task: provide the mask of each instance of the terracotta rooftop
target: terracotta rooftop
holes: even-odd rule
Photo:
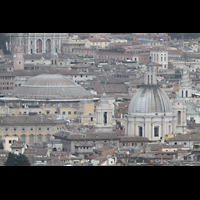
[[[198,133],[196,134],[188,134],[182,135],[184,134],[179,134],[176,136],[172,138],[167,139],[170,141],[200,141],[200,134]]]

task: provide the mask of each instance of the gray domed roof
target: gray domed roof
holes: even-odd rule
[[[135,94],[132,98],[129,107],[129,114],[132,113],[157,113],[161,112],[165,113],[168,112],[172,112],[172,105],[167,95],[159,86],[155,85],[148,85],[141,87]]]
[[[13,91],[11,95],[12,97],[16,97],[28,99],[44,99],[42,100],[49,99],[74,99],[87,98],[85,99],[92,97],[91,93],[82,87],[66,77],[62,75],[56,74],[43,74],[33,77],[32,77],[25,83],[18,88]]]

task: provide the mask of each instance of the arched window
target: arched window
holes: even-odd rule
[[[57,151],[57,150],[54,146],[53,151]]]

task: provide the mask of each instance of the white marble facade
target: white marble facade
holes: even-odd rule
[[[146,137],[149,139],[154,141],[159,140],[165,140],[165,136],[168,134],[179,133],[186,134],[186,109],[185,102],[180,99],[178,94],[172,105],[166,93],[159,87],[155,81],[157,76],[155,67],[151,61],[150,61],[145,72],[144,77],[144,86],[139,89],[132,98],[130,103],[128,113],[125,117],[125,136],[137,136]]]
[[[68,37],[68,33],[10,33],[9,35],[10,37],[10,41],[8,45],[8,49],[12,52],[13,52],[15,46],[19,46],[23,47],[24,53],[27,54],[33,54],[50,53],[52,52],[61,53],[62,40],[64,40]]]

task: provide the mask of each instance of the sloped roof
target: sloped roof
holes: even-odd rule
[[[135,137],[121,136],[120,138],[120,142],[126,142],[124,141],[129,142],[149,142],[150,140],[149,139],[145,137],[141,137],[137,136]]]
[[[47,124],[52,125],[56,123],[60,123],[62,122],[67,123],[64,121],[55,121],[51,116],[45,115],[16,115],[13,115],[9,116],[1,116],[0,119],[0,124],[6,126],[10,126],[14,124],[15,125],[22,125],[27,126],[31,124],[36,124],[49,123]]]
[[[167,139],[170,141],[200,141],[200,134],[196,133],[198,134],[188,134],[182,135],[184,134],[178,134],[177,136]]]
[[[128,93],[128,86],[124,84],[100,84],[98,85],[92,85],[92,88],[99,93],[101,93],[105,92],[106,94],[111,93]]]

